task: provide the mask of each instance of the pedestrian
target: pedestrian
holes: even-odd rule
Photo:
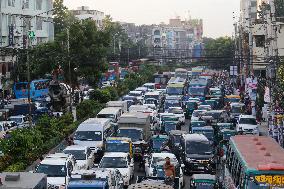
[[[175,167],[172,163],[171,165],[170,158],[168,157],[166,157],[165,160],[166,161],[164,165],[163,164],[163,168],[165,173],[166,180],[165,181],[167,185],[169,185],[173,186],[174,184],[174,180],[176,176],[175,169]]]

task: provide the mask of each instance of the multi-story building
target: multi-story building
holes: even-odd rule
[[[4,72],[9,72],[14,59],[12,56],[5,54],[1,53],[1,49],[13,48],[14,49],[27,47],[27,45],[32,46],[42,43],[50,41],[54,39],[54,26],[52,22],[52,13],[53,5],[52,0],[0,0],[0,74]],[[32,35],[28,41],[28,34]],[[29,44],[26,43],[29,41]]]
[[[242,53],[244,57],[250,57],[247,59],[245,59],[243,70],[244,73],[245,71],[248,75],[248,71],[253,72],[257,75],[261,73],[265,72],[267,65],[269,65],[271,57],[276,56],[275,52],[278,52],[278,56],[284,56],[284,51],[282,50],[284,41],[284,34],[283,36],[284,28],[284,22],[278,22],[277,18],[272,19],[271,15],[275,15],[270,11],[273,11],[274,5],[272,0],[241,0],[241,6],[240,25],[239,29],[241,38],[243,39],[242,44]],[[260,11],[262,3],[270,4],[272,7],[272,10]],[[277,32],[274,30],[277,29]]]
[[[71,10],[71,11],[75,16],[77,18],[80,20],[89,19],[91,19],[95,21],[98,27],[102,27],[103,25],[103,20],[105,17],[104,12],[96,10],[90,10],[89,7],[85,6],[80,6],[82,7],[78,7],[77,10]]]

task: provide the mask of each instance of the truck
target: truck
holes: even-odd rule
[[[14,173],[8,172],[2,172],[1,174],[0,172],[1,183],[0,188],[10,189],[16,189],[14,188],[21,189],[46,189],[48,188],[47,179],[47,175],[42,173],[19,172],[12,172]]]
[[[124,113],[120,118],[118,122],[118,129],[117,136],[120,137],[126,137],[131,138],[134,148],[134,159],[136,159],[140,157],[141,153],[147,149],[148,148],[147,144],[151,136],[150,126],[151,128],[150,121],[150,116],[148,113],[138,112],[132,112],[128,113]]]
[[[122,113],[123,113],[127,112],[128,106],[127,107],[127,102],[125,101],[110,101],[106,103],[106,107],[112,107],[121,108]]]

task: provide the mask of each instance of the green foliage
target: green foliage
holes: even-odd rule
[[[67,114],[59,118],[50,118],[47,116],[43,116],[35,127],[31,128],[18,129],[11,132],[11,138],[7,139],[2,139],[0,142],[0,146],[2,150],[5,155],[0,158],[0,171],[6,170],[9,171],[19,171],[23,170],[30,164],[42,155],[47,152],[52,148],[56,146],[64,137],[69,136],[73,132],[77,125],[77,123],[73,123],[73,118],[71,114]]]
[[[77,118],[78,120],[82,120],[86,119],[90,117],[95,117],[98,112],[103,108],[103,105],[96,101],[92,100],[84,100],[83,102],[78,105],[76,109],[77,113]]]
[[[234,55],[234,41],[229,37],[219,37],[221,38],[213,39],[215,40],[210,39],[206,41],[205,46],[205,56],[208,57],[208,63],[211,68],[216,69],[228,69],[231,64],[232,66]]]

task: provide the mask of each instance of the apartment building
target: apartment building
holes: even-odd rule
[[[0,49],[11,48],[16,49],[20,48],[24,48],[28,45],[33,46],[50,41],[54,39],[54,26],[52,22],[52,12],[53,4],[52,0],[0,0]],[[0,51],[0,74],[6,74],[3,72],[9,72],[12,64],[15,59],[9,55],[1,53],[1,49]],[[27,44],[27,36],[32,33],[33,37],[29,40],[29,44]]]
[[[87,6],[80,6],[82,7],[78,7],[77,10],[71,10],[71,11],[75,16],[77,18],[80,20],[89,19],[91,19],[95,21],[98,27],[102,27],[103,26],[103,22],[104,16],[105,18],[104,12],[96,10],[89,10],[91,9]]]

